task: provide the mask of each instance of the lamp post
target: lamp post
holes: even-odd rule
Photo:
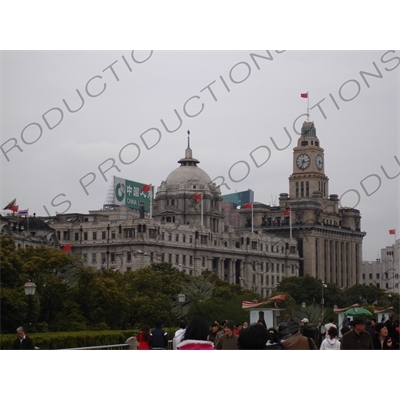
[[[36,291],[36,286],[33,282],[29,281],[25,283],[23,287],[24,287],[25,293],[28,297],[29,301],[28,318],[29,325],[29,329],[31,332],[32,322],[32,298]]]
[[[324,318],[324,288],[327,288],[327,286],[324,282],[323,280],[322,283],[322,290],[321,307],[321,320],[323,324]]]
[[[183,318],[183,313],[182,309],[183,305],[185,302],[186,297],[184,293],[180,292],[182,293],[178,294],[178,301],[180,305],[180,315],[182,321]]]
[[[303,301],[301,306],[304,311],[306,307],[306,303],[304,302]]]

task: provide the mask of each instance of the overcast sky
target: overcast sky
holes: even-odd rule
[[[102,207],[113,175],[158,186],[178,164],[187,146],[187,129],[191,132],[193,155],[212,179],[222,175],[227,183],[221,187],[223,194],[252,189],[258,202],[277,204],[280,193],[289,191],[288,178],[292,171],[292,155],[304,117],[297,118],[306,112],[307,100],[301,98],[300,93],[309,92],[311,109],[311,121],[315,122],[318,137],[325,152],[325,172],[329,178],[330,193],[342,196],[341,205],[360,209],[362,216],[361,227],[367,234],[363,243],[363,260],[373,260],[378,257],[381,249],[394,241],[387,230],[396,228],[399,234],[399,177],[388,179],[385,174],[392,178],[400,173],[399,136],[399,90],[400,52],[380,51],[254,51],[145,51],[80,51],[2,52],[2,169],[1,208],[16,197],[20,209],[29,208],[29,214],[43,215],[67,212],[88,212]],[[379,77],[363,74],[359,71],[383,76]]]

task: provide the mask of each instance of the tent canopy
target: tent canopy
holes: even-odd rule
[[[357,308],[352,308],[345,311],[344,314],[345,316],[349,316],[358,317],[356,316],[363,317],[372,316],[372,313],[366,309],[365,309],[361,307],[355,307]]]

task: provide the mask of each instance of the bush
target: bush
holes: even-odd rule
[[[131,329],[127,331],[90,331],[68,332],[57,332],[35,333],[29,335],[35,346],[40,348],[42,350],[47,350],[64,349],[84,347],[108,345],[125,343],[125,340],[134,333]],[[5,334],[0,336],[0,349],[5,350],[10,350],[13,348],[13,344],[16,338],[16,334]]]

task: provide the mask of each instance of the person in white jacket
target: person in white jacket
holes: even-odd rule
[[[180,329],[177,331],[176,331],[172,340],[172,342],[173,350],[177,350],[177,346],[182,340],[185,334],[186,330],[187,324],[185,321],[181,321],[180,325]]]
[[[340,350],[340,344],[341,344],[338,338],[337,339],[338,331],[336,327],[330,327],[327,333],[326,337],[321,344],[320,350]]]

